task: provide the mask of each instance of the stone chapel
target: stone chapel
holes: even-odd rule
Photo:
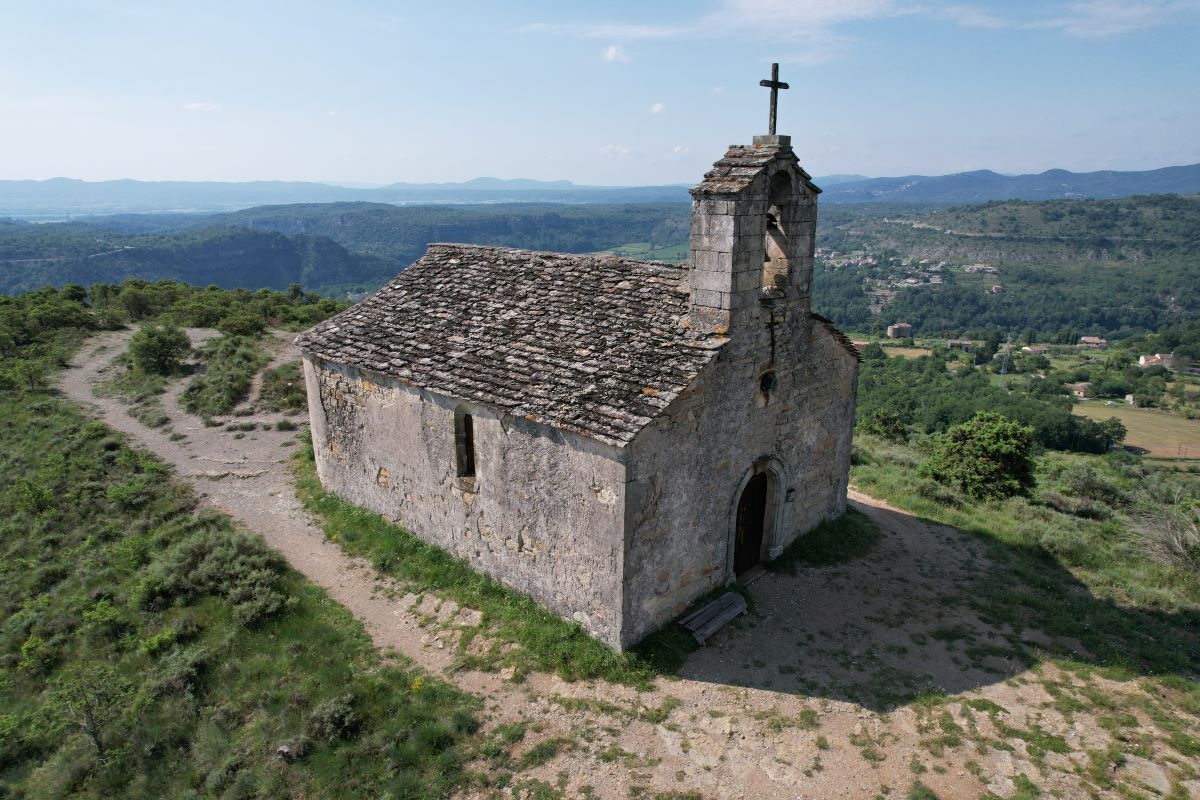
[[[845,511],[859,354],[845,336],[810,309],[818,188],[799,164],[787,136],[756,136],[750,146],[732,146],[692,191],[690,254],[687,265],[461,244],[438,244],[374,295],[300,335],[318,475],[328,489],[387,518],[534,599],[613,647],[627,648],[679,615],[694,599],[778,554],[800,534]]]

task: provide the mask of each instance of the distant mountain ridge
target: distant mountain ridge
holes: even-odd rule
[[[279,181],[226,182],[148,181],[122,180],[91,182],[67,178],[42,180],[0,180],[0,216],[59,221],[68,217],[133,213],[212,213],[229,212],[259,206],[303,203],[368,202],[398,205],[418,204],[537,203],[649,203],[689,201],[687,187],[681,185],[624,187],[577,185],[565,180],[547,181],[482,177],[460,183],[397,183],[375,188],[344,187],[322,183]]]
[[[1144,171],[1106,171],[1075,173],[1060,169],[1053,169],[1037,174],[1006,176],[987,169],[940,176],[915,175],[841,182],[828,186],[821,199],[828,202],[957,203],[973,203],[1001,200],[1113,199],[1135,195],[1200,193],[1200,164]]]
[[[41,221],[80,216],[134,213],[220,213],[260,206],[303,203],[366,202],[397,205],[514,203],[623,204],[687,202],[691,199],[685,185],[635,186],[580,186],[566,180],[546,181],[482,177],[459,183],[397,183],[375,188],[346,187],[314,182],[278,181],[228,182],[147,181],[125,180],[90,182],[67,178],[43,180],[0,180],[0,215]],[[1106,171],[1078,173],[1057,169],[1030,175],[1003,175],[987,169],[939,176],[916,175],[874,178],[851,174],[830,175],[814,179],[825,190],[821,200],[832,203],[973,203],[997,200],[1113,199],[1135,195],[1200,193],[1200,164],[1143,171]]]

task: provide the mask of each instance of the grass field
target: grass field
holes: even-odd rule
[[[1160,456],[1200,458],[1200,421],[1186,419],[1182,417],[1151,409],[1136,408],[1122,403],[1114,406],[1106,406],[1106,401],[1088,400],[1075,406],[1074,413],[1099,420],[1115,417],[1119,418],[1128,430],[1125,444],[1143,448],[1152,455]]]
[[[890,356],[900,357],[914,359],[923,356],[932,355],[932,350],[927,348],[917,347],[884,346],[884,351]]]

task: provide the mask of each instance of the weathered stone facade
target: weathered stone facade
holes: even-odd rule
[[[303,353],[318,471],[325,486],[350,501],[386,515],[422,538],[468,561],[616,647],[627,647],[679,614],[697,596],[734,578],[736,567],[776,555],[801,533],[844,511],[858,360],[850,341],[810,311],[817,189],[797,163],[786,137],[757,137],[752,147],[733,147],[693,191],[691,250],[688,266],[441,244],[377,294],[298,338]]]

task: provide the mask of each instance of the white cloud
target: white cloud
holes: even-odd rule
[[[722,94],[726,92],[726,87],[722,85],[718,85],[713,87],[711,91],[714,94]]]
[[[210,102],[189,102],[182,105],[182,109],[188,112],[213,112],[219,110],[219,104]]]
[[[1148,0],[1120,2],[1116,0],[1085,0],[1071,3],[1063,14],[1057,17],[1032,23],[1027,27],[1053,29],[1071,37],[1099,39],[1111,37],[1161,25],[1177,14],[1200,10],[1200,4],[1194,0]]]
[[[609,144],[600,148],[601,154],[608,157],[619,159],[624,158],[630,154],[631,150],[630,146]]]
[[[517,32],[562,34],[587,38],[631,40],[675,38],[687,32],[687,26],[660,26],[614,23],[557,24],[545,23],[533,23],[519,27]]]
[[[678,156],[683,156],[687,155],[690,151],[689,147],[685,145],[676,145],[672,151],[673,155]]]
[[[942,0],[719,0],[714,11],[676,25],[653,25],[605,21],[579,24],[532,23],[518,29],[523,32],[541,33],[613,40],[619,42],[654,39],[714,40],[761,36],[780,43],[779,60],[796,63],[820,63],[842,55],[851,39],[839,31],[843,26],[853,23],[903,16],[915,16],[943,20],[968,28],[1046,28],[1071,37],[1104,38],[1164,24],[1172,17],[1187,12],[1200,12],[1200,0],[1087,0],[1041,5],[1061,10],[1040,20],[1001,16],[980,4]],[[610,62],[629,61],[618,43],[602,50],[603,59]]]
[[[940,16],[963,27],[974,28],[1005,28],[1013,25],[1011,21],[978,8],[968,6],[955,5],[942,8],[939,12]]]
[[[665,105],[661,102],[656,102],[651,106],[649,110],[651,114],[659,114],[665,111]]]
[[[602,51],[602,57],[604,61],[612,63],[628,63],[630,60],[629,56],[624,52],[622,48],[615,44],[609,46]]]

